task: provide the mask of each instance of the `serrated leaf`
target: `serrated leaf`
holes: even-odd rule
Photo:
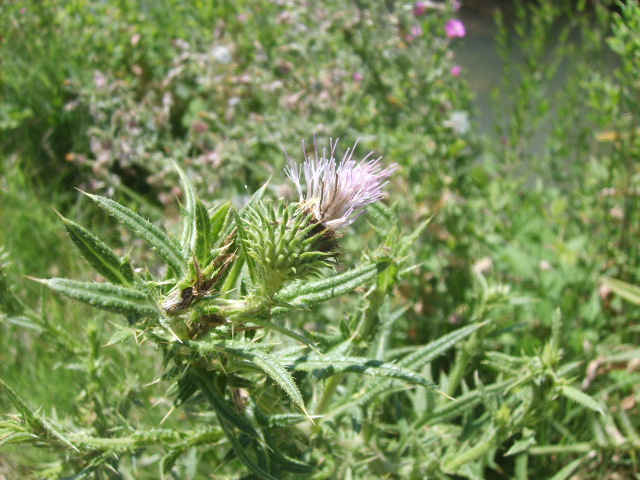
[[[157,304],[144,293],[134,289],[108,283],[85,282],[61,278],[54,278],[46,280],[35,279],[53,290],[101,309],[124,314],[143,316],[155,316],[159,314]]]
[[[326,378],[330,376],[345,372],[350,373],[359,373],[377,377],[385,377],[398,379],[432,389],[436,388],[436,386],[419,375],[413,372],[382,361],[355,357],[350,357],[312,356],[311,355],[298,358],[291,367],[296,370],[300,370],[309,372],[313,372],[321,378]]]
[[[213,241],[211,237],[211,228],[209,214],[203,203],[198,199],[196,199],[195,214],[195,241],[193,247],[194,256],[201,265],[205,265],[208,263]]]
[[[415,370],[420,369],[426,364],[441,355],[480,328],[486,323],[478,323],[466,326],[449,333],[418,349],[413,353],[405,357],[398,362],[398,365],[406,368],[410,368]]]
[[[243,219],[237,213],[235,217],[236,221],[237,233],[239,241],[240,250],[242,253],[242,257],[244,261],[247,265],[250,277],[253,283],[256,283],[258,280],[258,273],[254,258],[249,254],[246,245],[249,240],[247,233],[244,227]]]
[[[484,324],[475,324],[464,327],[448,334],[418,349],[413,353],[402,359],[395,365],[402,368],[413,370],[421,369],[423,366],[444,353],[449,349],[484,325]],[[350,398],[334,406],[334,407],[326,416],[334,416],[339,414],[356,406],[367,404],[380,395],[392,388],[392,381],[384,379],[382,381],[370,386],[356,398]]]
[[[231,206],[231,202],[227,202],[221,206],[211,215],[210,222],[210,242],[211,248],[216,247],[221,239],[221,233],[225,227],[229,220],[229,214]]]
[[[16,392],[12,389],[0,378],[0,388],[24,417],[27,422],[34,430],[38,434],[42,433],[52,440],[66,446],[71,448],[76,451],[78,450],[73,443],[49,423],[47,420],[40,416],[28,406]]]
[[[373,264],[365,265],[328,278],[313,282],[296,283],[283,291],[276,295],[276,300],[282,302],[297,306],[305,306],[325,301],[329,299],[334,298],[350,291],[364,284],[375,277],[389,266],[391,262],[380,262]],[[272,312],[274,314],[284,311],[283,307],[275,307]]]
[[[302,396],[292,376],[277,360],[260,349],[253,344],[229,340],[215,342],[200,342],[190,341],[186,343],[191,347],[203,353],[214,351],[221,351],[248,360],[253,363],[262,370],[270,377],[289,395],[292,400],[304,413],[308,415],[304,403]]]
[[[583,392],[573,387],[566,385],[564,385],[559,387],[560,392],[566,397],[592,410],[604,415],[604,410],[600,404],[594,399],[590,396]]]
[[[60,215],[69,236],[85,258],[99,274],[115,284],[130,286],[134,283],[133,272],[129,265],[129,269],[123,268],[125,262],[107,245],[82,226]]]
[[[118,344],[126,341],[131,338],[135,336],[135,330],[130,328],[118,328],[114,333],[109,339],[105,346],[108,346]]]
[[[288,427],[304,422],[309,418],[302,414],[287,413],[289,414],[282,414],[270,415],[266,417],[266,423],[269,429]]]
[[[431,425],[450,421],[460,416],[469,411],[477,405],[481,403],[488,395],[498,394],[502,394],[512,387],[516,380],[508,380],[484,387],[484,391],[477,390],[473,390],[465,394],[455,398],[456,402],[449,402],[442,406],[436,408],[422,421],[418,424],[421,425],[424,423]]]
[[[176,274],[181,275],[185,273],[186,269],[186,264],[179,248],[168,236],[157,227],[130,209],[108,198],[97,195],[85,193],[88,196],[101,208],[102,208],[124,225],[136,235],[145,241],[169,266]]]
[[[186,402],[197,392],[198,388],[198,384],[193,380],[192,375],[184,375],[179,379],[177,383],[178,389],[174,402],[174,406],[178,407]]]
[[[367,215],[374,222],[372,222],[378,231],[382,233],[387,232],[391,229],[397,220],[397,215],[395,215],[392,209],[381,202],[375,202],[367,207]]]
[[[196,205],[198,200],[192,183],[184,171],[178,166],[176,162],[173,162],[174,167],[177,171],[180,177],[183,186],[185,202],[183,208],[183,217],[181,239],[180,243],[184,260],[191,258],[191,252],[195,250],[197,232],[196,225]]]
[[[0,433],[0,448],[13,444],[16,444],[31,441],[38,439],[38,437],[30,433],[24,432],[13,432],[5,435]]]

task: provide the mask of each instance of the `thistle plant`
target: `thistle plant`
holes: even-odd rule
[[[238,230],[247,261],[253,264],[249,271],[256,273],[252,279],[257,286],[255,299],[268,303],[287,281],[319,275],[323,268],[328,267],[336,260],[340,232],[353,223],[364,211],[364,207],[383,198],[382,189],[396,165],[381,169],[380,158],[368,160],[373,151],[358,163],[353,158],[357,143],[345,153],[343,160],[337,164],[335,157],[337,142],[330,141],[330,152],[328,156],[325,149],[320,157],[315,140],[315,158],[309,157],[303,144],[302,150],[305,158],[302,166],[290,161],[286,172],[295,185],[300,197],[299,204],[287,205],[284,201],[280,201],[277,208],[260,202],[247,206],[243,215],[237,218]],[[305,195],[300,174],[304,170]]]
[[[177,167],[185,193],[182,234],[178,241],[125,206],[107,198],[86,193],[95,204],[144,241],[168,266],[165,278],[155,278],[150,270],[135,268],[129,256],[120,257],[106,243],[79,224],[62,217],[68,235],[104,282],[86,282],[62,278],[34,279],[57,292],[103,310],[124,315],[128,321],[120,326],[108,344],[114,345],[132,338],[152,344],[163,353],[164,374],[175,408],[206,402],[218,421],[204,431],[162,432],[156,429],[140,430],[125,438],[98,432],[69,432],[35,412],[4,382],[0,386],[23,414],[25,423],[15,441],[36,441],[54,448],[73,449],[83,473],[98,470],[106,463],[113,467],[115,457],[152,445],[163,446],[162,475],[168,474],[185,449],[226,441],[229,451],[223,461],[236,457],[257,477],[265,479],[281,478],[289,472],[312,473],[318,460],[313,454],[304,462],[297,459],[296,446],[276,434],[285,424],[291,433],[321,427],[326,419],[340,419],[352,404],[332,400],[337,386],[348,372],[375,377],[370,394],[355,403],[363,406],[386,392],[394,379],[435,390],[435,386],[416,372],[420,362],[405,367],[361,355],[368,353],[353,342],[379,330],[361,327],[387,318],[379,313],[388,291],[388,279],[398,275],[399,262],[423,227],[399,241],[396,228],[390,228],[389,244],[378,253],[365,255],[363,264],[337,274],[331,270],[337,264],[340,238],[366,207],[382,200],[382,189],[396,165],[382,168],[380,158],[354,161],[354,149],[349,149],[341,162],[335,160],[336,144],[331,142],[329,153],[306,158],[302,167],[292,163],[287,170],[300,195],[299,202],[263,200],[265,187],[256,192],[245,207],[235,212],[228,202],[210,212],[196,195],[188,175]],[[338,349],[309,333],[286,327],[281,319],[371,283],[375,293],[360,310],[364,313]],[[426,346],[428,355],[437,355],[477,329],[475,324],[446,341]],[[300,381],[318,392],[318,396],[301,393]],[[305,194],[299,173],[304,170]]]

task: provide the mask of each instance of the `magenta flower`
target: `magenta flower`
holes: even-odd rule
[[[419,26],[415,26],[411,27],[411,33],[412,37],[419,37],[423,35],[423,29]]]
[[[303,144],[304,164],[301,166],[290,161],[290,166],[284,170],[296,186],[302,207],[312,212],[316,220],[328,229],[337,230],[349,226],[364,212],[366,206],[383,198],[382,189],[397,165],[393,164],[384,169],[380,164],[381,157],[369,159],[373,152],[371,152],[358,162],[352,158],[358,142],[351,148],[347,150],[342,160],[338,164],[334,156],[338,141],[334,142],[330,140],[330,154],[328,158],[325,149],[320,157],[315,143],[315,158],[309,157]],[[303,170],[306,193],[304,195],[300,175]]]
[[[353,80],[356,82],[360,82],[364,79],[363,75],[359,72],[355,72],[353,75]]]
[[[427,2],[423,1],[419,1],[414,4],[414,7],[413,12],[415,16],[420,16],[424,15],[427,9]]]
[[[452,5],[453,11],[457,12],[458,11],[459,11],[462,5],[460,1],[456,0],[453,0]]]
[[[452,76],[457,77],[461,74],[462,69],[459,65],[455,65],[451,67],[450,72]]]
[[[458,37],[462,38],[466,35],[466,31],[463,23],[459,20],[455,19],[451,19],[446,23],[445,28],[446,33],[447,37],[452,38]]]

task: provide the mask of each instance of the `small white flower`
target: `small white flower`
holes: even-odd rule
[[[315,158],[309,157],[303,144],[304,164],[301,166],[290,161],[290,166],[284,170],[296,186],[302,206],[312,212],[316,220],[328,229],[336,230],[350,226],[365,210],[365,206],[384,198],[382,189],[397,165],[393,164],[384,169],[380,164],[381,157],[374,159],[369,159],[374,152],[371,152],[358,162],[352,158],[358,142],[351,148],[347,150],[342,160],[338,164],[334,156],[338,141],[334,142],[330,139],[330,153],[328,159],[326,148],[319,157],[317,145],[314,140]],[[303,171],[306,195],[303,191],[300,175]]]
[[[211,57],[220,64],[227,65],[232,62],[232,54],[229,48],[223,45],[219,45],[214,47],[211,51]]]
[[[470,125],[469,116],[468,112],[464,111],[453,111],[450,115],[448,120],[444,121],[444,125],[451,128],[459,135],[463,135],[467,133],[470,129]]]

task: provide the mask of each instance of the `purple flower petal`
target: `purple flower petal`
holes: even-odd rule
[[[447,37],[451,38],[460,37],[460,38],[465,37],[466,31],[463,23],[459,20],[455,19],[451,19],[446,23],[445,28],[446,33]]]
[[[335,230],[347,227],[357,219],[365,210],[365,206],[383,198],[382,188],[397,165],[393,164],[384,169],[380,164],[381,157],[370,159],[373,153],[371,152],[358,162],[352,158],[358,141],[345,154],[341,162],[336,162],[334,154],[338,143],[331,141],[329,158],[325,149],[320,157],[316,143],[315,148],[315,158],[309,157],[303,144],[303,152],[305,160],[302,166],[291,162],[285,171],[296,187],[303,207],[313,212],[315,218],[327,228]],[[303,185],[301,181],[301,171],[304,175],[305,193],[303,193]]]

